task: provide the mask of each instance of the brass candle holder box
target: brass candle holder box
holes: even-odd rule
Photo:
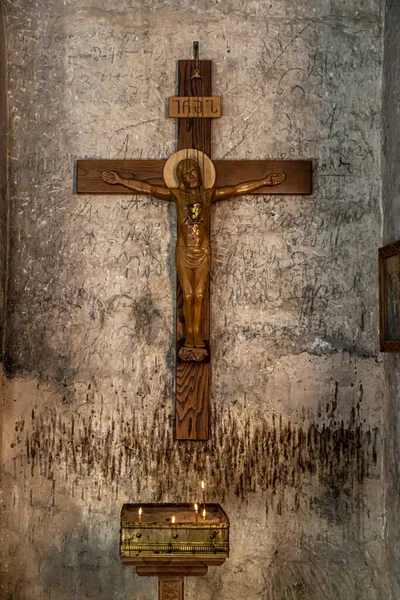
[[[200,512],[197,516],[192,504],[126,504],[122,506],[121,517],[120,544],[121,561],[125,564],[137,563],[137,559],[166,558],[196,558],[206,562],[210,559],[226,559],[229,555],[229,519],[220,505],[216,504],[206,504],[206,519],[202,517],[203,505],[200,506]],[[138,516],[140,507],[143,513]]]

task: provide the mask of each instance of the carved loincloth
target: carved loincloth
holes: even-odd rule
[[[176,266],[178,270],[183,269],[194,269],[205,268],[210,269],[211,259],[211,251],[209,246],[200,248],[189,246],[176,246],[176,251],[175,255],[176,259]]]

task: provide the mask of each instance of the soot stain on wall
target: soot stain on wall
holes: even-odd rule
[[[177,501],[188,501],[193,497],[193,482],[207,477],[210,496],[222,501],[233,493],[243,502],[252,492],[268,492],[265,509],[280,512],[285,508],[285,490],[294,490],[294,509],[298,510],[307,496],[307,503],[321,516],[332,522],[344,521],[350,515],[359,496],[354,493],[368,477],[374,476],[377,463],[380,440],[378,428],[367,428],[355,412],[349,423],[330,423],[306,422],[296,425],[273,414],[271,421],[253,422],[249,417],[241,423],[229,408],[212,419],[214,425],[210,441],[204,443],[174,442],[172,423],[164,410],[157,409],[147,421],[140,420],[133,412],[128,416],[117,408],[113,418],[102,419],[102,411],[91,409],[61,414],[56,408],[50,408],[46,412],[37,414],[33,409],[29,423],[16,422],[13,442],[14,460],[28,468],[32,477],[40,476],[54,481],[57,487],[57,479],[61,476],[71,483],[72,494],[90,478],[96,480],[98,498],[107,489],[112,491],[117,499],[120,492],[129,489],[132,496],[138,498],[150,480],[155,482],[153,501],[162,501],[172,492]],[[318,484],[318,493],[311,498],[303,492],[303,485],[311,480]],[[176,488],[177,479],[181,484]]]

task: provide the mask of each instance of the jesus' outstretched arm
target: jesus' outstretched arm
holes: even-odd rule
[[[284,181],[286,177],[284,172],[277,174],[270,174],[264,178],[259,180],[245,182],[232,186],[216,188],[213,197],[213,202],[230,198],[234,196],[250,194],[255,191],[263,187],[278,185]]]
[[[112,185],[119,184],[140,194],[146,194],[151,195],[159,199],[170,201],[174,200],[174,196],[167,187],[152,185],[133,178],[129,179],[122,178],[118,173],[111,171],[112,172],[102,171],[101,177],[105,182]]]

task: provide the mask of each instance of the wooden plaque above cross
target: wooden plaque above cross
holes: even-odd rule
[[[178,221],[178,235],[176,252],[177,280],[176,334],[176,377],[175,436],[177,440],[207,440],[209,436],[209,392],[211,371],[209,274],[211,257],[209,239],[212,202],[243,194],[311,194],[311,161],[237,160],[211,160],[211,115],[220,116],[220,101],[211,96],[212,61],[198,59],[198,47],[195,42],[195,59],[178,61],[178,97],[173,98],[176,102],[170,102],[170,116],[178,117],[178,151],[167,160],[79,160],[77,166],[77,193],[82,194],[149,194],[164,200],[175,202]]]

